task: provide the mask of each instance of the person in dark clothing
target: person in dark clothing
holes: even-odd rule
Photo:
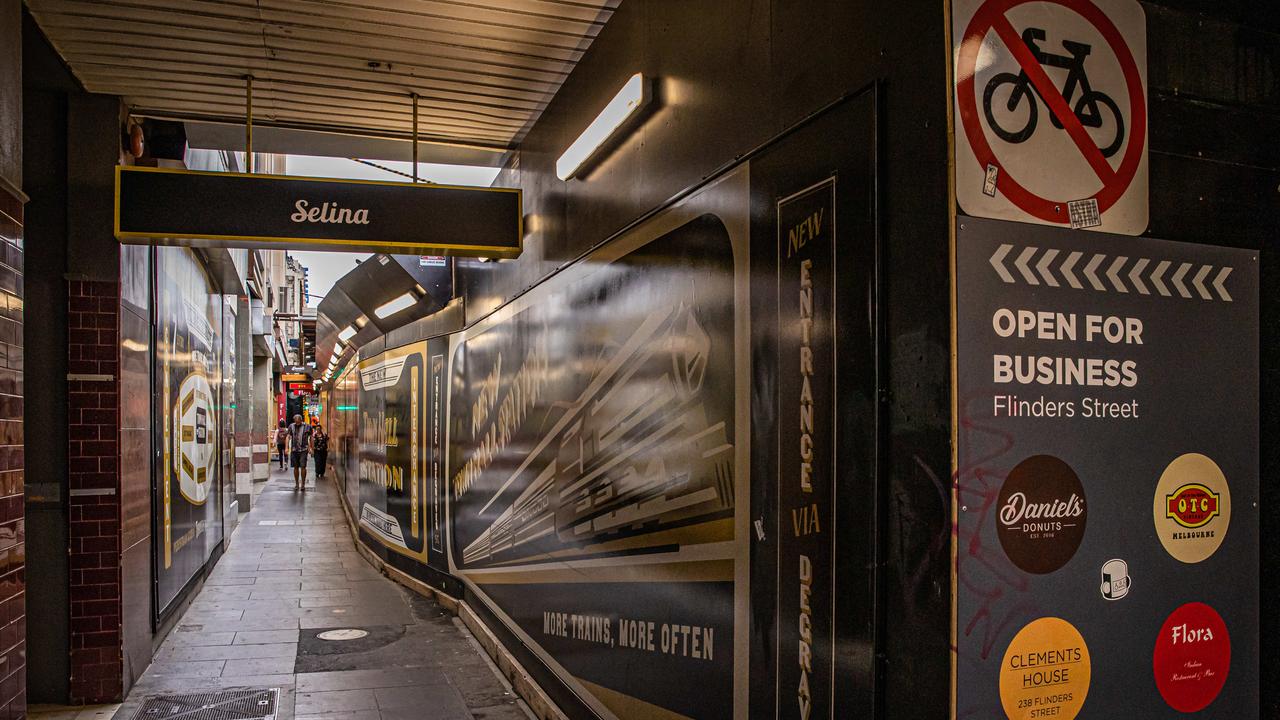
[[[294,422],[287,427],[287,435],[290,446],[290,461],[294,472],[295,484],[295,490],[305,491],[306,487],[308,454],[311,448],[312,432],[311,426],[303,422],[301,414],[294,414]]]
[[[287,439],[287,424],[282,420],[276,430],[276,435],[275,440],[277,451],[279,465],[279,469],[283,470],[287,468],[287,461],[288,459],[286,451]]]
[[[321,423],[316,423],[312,432],[312,449],[317,480],[323,480],[327,465],[328,443],[329,438]]]

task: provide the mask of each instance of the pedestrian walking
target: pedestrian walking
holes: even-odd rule
[[[312,429],[310,425],[303,422],[302,414],[294,414],[293,423],[288,426],[286,434],[290,445],[290,461],[294,472],[295,490],[300,490],[305,492],[307,476],[307,462],[312,440]]]
[[[315,471],[317,476],[317,481],[323,480],[327,466],[328,444],[329,437],[322,424],[317,422],[314,427],[312,433],[312,448],[314,456]]]
[[[287,466],[287,455],[286,451],[287,439],[287,427],[285,421],[281,420],[278,425],[275,431],[275,442],[277,450],[277,454],[280,470],[285,470]]]

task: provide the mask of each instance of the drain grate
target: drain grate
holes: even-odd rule
[[[275,720],[278,689],[267,689],[244,689],[168,695],[149,697],[133,716],[132,720],[180,719],[185,720]]]

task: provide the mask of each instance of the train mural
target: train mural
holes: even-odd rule
[[[534,664],[554,674],[597,717],[746,717],[747,519],[738,510],[746,505],[746,379],[736,366],[743,353],[746,173],[733,174],[593,252],[490,316],[458,332],[367,352],[341,372],[324,399],[335,476],[362,541],[390,564],[471,604]],[[671,693],[671,686],[696,682],[700,693]]]

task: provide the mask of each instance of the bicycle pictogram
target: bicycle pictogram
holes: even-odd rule
[[[1042,49],[1040,45],[1047,37],[1045,30],[1030,27],[1022,32],[1021,39],[1040,66],[1065,69],[1067,74],[1061,93],[1067,105],[1084,128],[1106,128],[1107,122],[1102,109],[1108,109],[1116,129],[1110,144],[1098,147],[1103,157],[1109,158],[1119,151],[1125,139],[1124,119],[1116,102],[1108,95],[1091,87],[1084,62],[1093,48],[1089,44],[1068,40],[1062,40],[1062,47],[1069,54],[1057,55]],[[1015,74],[1007,72],[995,74],[987,84],[983,96],[983,109],[989,126],[996,135],[1006,142],[1013,144],[1025,142],[1035,133],[1038,121],[1038,99],[1050,107],[1024,69]],[[1026,118],[1021,127],[1011,131],[999,123],[993,105],[998,104],[1015,117],[1026,98]],[[1004,86],[1011,86],[1007,102],[996,101],[996,94]],[[1055,128],[1063,129],[1062,121],[1050,110],[1050,120]],[[1079,97],[1072,102],[1079,90]]]

